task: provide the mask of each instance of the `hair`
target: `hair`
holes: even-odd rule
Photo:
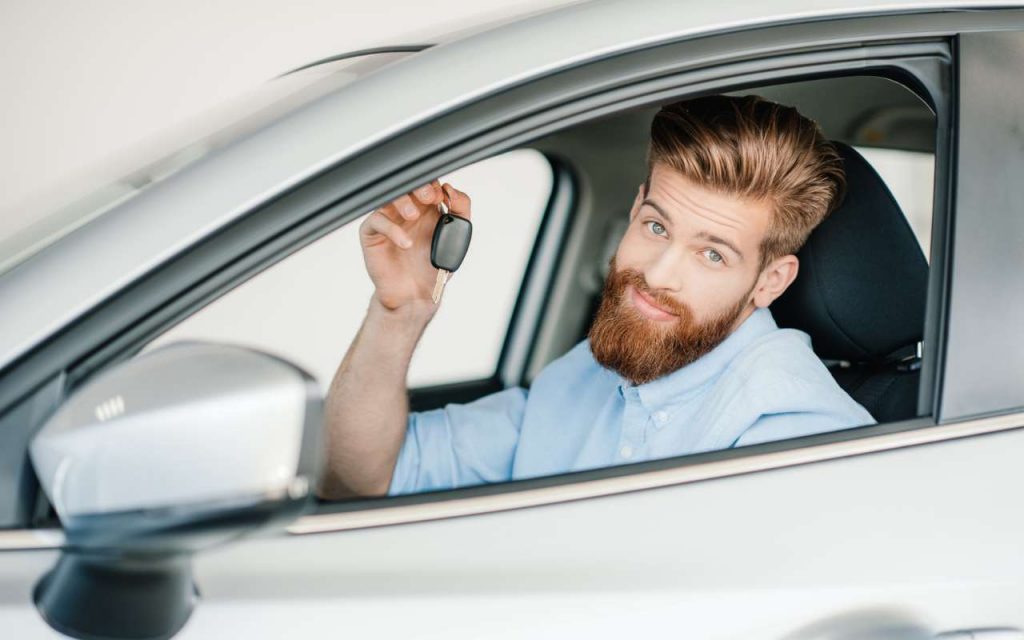
[[[839,204],[846,187],[841,157],[814,121],[801,115],[796,109],[768,101],[758,96],[737,97],[714,95],[671,103],[662,107],[653,119],[647,157],[648,175],[644,188],[645,197],[650,189],[650,175],[656,165],[661,163],[706,188],[752,201],[767,201],[771,207],[772,216],[760,247],[760,269],[778,257],[797,252],[813,230]]]

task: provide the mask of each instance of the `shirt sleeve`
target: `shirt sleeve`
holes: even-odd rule
[[[737,439],[734,446],[744,446],[838,430],[876,424],[870,413],[837,387],[837,392],[822,391],[817,394],[806,393],[800,394],[801,402],[794,402],[793,410],[781,410],[762,414]]]
[[[513,459],[518,441],[528,392],[523,387],[512,387],[463,405],[451,404],[439,409],[410,413],[405,438],[399,454],[387,495],[394,495],[455,488],[477,484],[510,480]]]

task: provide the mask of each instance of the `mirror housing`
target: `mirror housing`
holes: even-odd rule
[[[198,594],[191,578],[191,554],[254,531],[278,530],[312,506],[321,452],[322,396],[316,381],[300,368],[278,358],[246,348],[208,343],[189,342],[170,344],[113,367],[76,390],[43,425],[30,444],[30,455],[41,485],[63,524],[67,545],[59,562],[37,585],[34,599],[45,620],[60,632],[77,637],[157,638],[173,636],[188,619]]]

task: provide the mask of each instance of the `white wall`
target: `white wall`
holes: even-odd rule
[[[372,2],[349,0],[300,0],[293,2],[265,0],[63,0],[0,1],[0,199],[0,233],[19,227],[82,192],[90,176],[119,156],[167,128],[234,97],[276,75],[312,61],[343,52],[381,45],[429,42],[428,33],[455,31],[476,24],[570,4],[575,0],[430,0],[388,0]]]

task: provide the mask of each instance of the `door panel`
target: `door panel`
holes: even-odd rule
[[[936,632],[955,629],[1024,625],[1024,553],[1024,515],[1012,506],[1024,476],[1017,451],[1024,447],[1024,431],[1012,431],[650,491],[487,515],[365,530],[249,542],[197,560],[197,573],[205,600],[181,637],[200,638],[229,622],[252,639],[319,633],[326,629],[384,638],[575,637],[797,638],[811,624],[839,627],[902,620]]]

